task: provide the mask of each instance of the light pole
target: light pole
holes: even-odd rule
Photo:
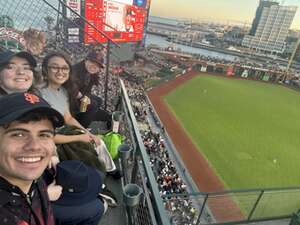
[[[288,62],[286,69],[286,75],[288,78],[290,68],[292,64],[295,57],[296,53],[298,49],[299,47],[300,49],[300,36],[299,36],[298,40],[291,56]]]

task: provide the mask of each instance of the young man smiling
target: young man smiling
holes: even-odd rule
[[[54,139],[54,129],[63,125],[63,117],[44,100],[38,96],[28,93],[17,93],[7,95],[0,98],[0,197],[0,224],[21,225],[54,225],[54,221],[47,193],[46,187],[40,177],[49,164],[55,148]]]

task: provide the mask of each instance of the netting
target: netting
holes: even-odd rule
[[[84,44],[82,40],[87,33],[84,32],[84,26],[85,22],[84,18],[74,14],[69,16],[72,12],[62,1],[56,0],[14,0],[8,1],[4,0],[0,0],[0,47],[6,49],[10,49],[14,50],[18,49],[22,50],[25,49],[36,55],[43,52],[43,54],[53,50],[60,50],[70,55],[72,59],[79,60],[84,57],[87,51],[94,46]],[[101,45],[95,41],[95,45]]]

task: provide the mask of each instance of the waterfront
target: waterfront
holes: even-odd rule
[[[146,47],[152,44],[158,46],[162,48],[173,47],[177,50],[181,50],[182,52],[201,55],[208,57],[214,58],[223,59],[230,61],[235,61],[239,58],[238,57],[227,54],[217,52],[204,49],[198,48],[193,47],[180,44],[174,43],[167,41],[164,37],[156,35],[151,34],[147,34],[146,39]]]
[[[146,47],[152,44],[162,48],[172,47],[176,50],[179,50],[185,53],[195,54],[207,57],[220,59],[235,62],[247,60],[248,62],[252,61],[253,62],[264,63],[266,68],[271,61],[273,65],[280,65],[283,70],[285,68],[287,64],[287,60],[278,58],[277,59],[273,59],[265,56],[251,55],[247,55],[243,58],[236,56],[219,52],[214,51],[200,48],[197,48],[167,41],[165,37],[160,36],[151,34],[147,34],[146,39]],[[300,71],[300,63],[296,63],[298,62],[292,64],[292,68],[296,69],[296,71]]]

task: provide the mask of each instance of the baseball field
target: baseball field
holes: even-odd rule
[[[282,86],[254,81],[237,79],[229,79],[224,77],[204,75],[194,77],[167,94],[163,98],[169,109],[183,128],[193,143],[209,163],[212,169],[222,182],[225,188],[233,189],[299,186],[300,176],[300,118],[300,93]],[[190,149],[186,149],[185,155]]]

